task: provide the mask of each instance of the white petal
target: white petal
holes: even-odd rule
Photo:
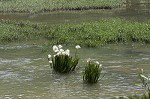
[[[99,62],[98,61],[94,62],[99,65]]]
[[[77,49],[82,48],[78,45],[76,45],[75,48]]]
[[[64,52],[64,50],[62,49],[60,49],[60,52]]]
[[[58,47],[60,50],[63,46],[62,45],[58,45]]]
[[[66,55],[66,52],[62,52],[62,55]]]
[[[102,64],[98,65],[101,67],[102,67]]]
[[[64,52],[67,53],[65,54],[69,56],[70,54],[70,50],[68,49]]]
[[[149,80],[149,78],[148,78],[144,75],[140,74],[141,77],[147,80]]]
[[[55,44],[53,47],[53,51],[55,52],[59,49],[58,48]]]
[[[88,57],[87,62],[90,62],[92,60],[89,58]]]
[[[62,54],[60,51],[55,55],[59,55],[58,56]]]
[[[58,48],[57,50],[54,50],[54,52],[59,52]]]
[[[49,61],[50,64],[52,64],[52,61]]]
[[[51,55],[49,53],[48,58],[51,58]]]

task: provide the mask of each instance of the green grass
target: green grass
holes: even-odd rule
[[[77,24],[66,24],[49,26],[41,24],[39,24],[28,22],[5,21],[3,20],[0,21],[0,41],[11,41],[26,40],[43,38],[49,40],[49,44],[58,44],[75,45],[80,44],[78,45],[92,47],[100,46],[105,44],[120,43],[129,43],[134,42],[148,44],[150,43],[150,24],[148,23],[143,23],[127,21],[127,20],[112,18],[114,19],[102,19],[98,21],[94,22],[89,22]]]
[[[118,5],[126,1],[124,0],[0,0],[0,12],[32,12],[30,13],[38,12],[53,11],[58,10],[62,10],[81,9],[79,10],[83,9],[95,7],[95,8],[102,7],[113,7]]]
[[[20,22],[22,21],[18,22],[12,21],[6,20],[8,21],[1,20],[0,23],[0,40],[1,42],[5,41],[3,42],[9,41],[7,42],[13,41],[28,40],[31,38],[33,39],[33,38],[35,39],[40,37],[38,36],[40,36],[43,29],[41,29],[45,27],[41,25],[40,26],[37,24],[33,24],[29,22]]]
[[[66,25],[54,26],[53,29],[50,29],[47,35],[48,39],[55,42],[55,43],[62,44],[79,44],[83,46],[87,46],[92,47],[100,46],[105,44],[118,43],[125,43],[134,42],[147,43],[145,44],[150,43],[150,24],[134,22],[130,22],[125,20],[117,19],[102,19],[102,20],[95,22],[88,23],[90,22],[73,25],[69,25],[71,24]]]

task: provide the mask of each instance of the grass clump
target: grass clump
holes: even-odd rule
[[[91,83],[97,83],[99,78],[101,74],[102,69],[102,65],[101,64],[100,65],[98,61],[94,62],[91,62],[91,60],[89,60],[88,63],[83,72],[83,81],[89,83],[93,84]]]
[[[4,20],[0,20],[0,41],[3,42],[21,41],[22,40],[36,39],[40,37],[41,37],[42,33],[44,32],[46,27],[40,24],[37,24],[26,21],[21,21],[17,22],[17,21]]]
[[[15,41],[22,40],[37,39],[41,38],[48,39],[50,45],[61,44],[71,45],[75,45],[79,44],[82,46],[91,47],[95,47],[107,44],[120,43],[132,43],[137,42],[135,43],[149,44],[150,42],[150,24],[147,23],[133,22],[122,19],[114,18],[110,18],[112,19],[102,19],[98,21],[75,24],[65,24],[48,26],[48,25],[34,23],[21,21],[21,22],[12,21],[6,20],[1,20],[0,23],[0,41]]]
[[[115,6],[119,6],[118,5],[123,3],[124,2],[126,1],[124,0],[1,0],[0,3],[0,12],[19,12],[23,13],[26,12],[30,13],[45,12],[50,11],[67,10],[79,10],[96,9],[106,8],[105,9],[111,8]]]
[[[54,45],[53,48],[54,53],[55,51],[55,55],[53,55],[52,59],[50,54],[49,53],[48,58],[49,62],[53,69],[54,70],[57,72],[62,73],[68,73],[75,70],[76,67],[78,63],[79,59],[77,55],[77,49],[81,48],[80,47],[79,44],[77,47],[76,45],[76,50],[75,57],[74,59],[71,55],[70,57],[70,51],[69,49],[65,50],[63,50],[61,45],[58,46]]]
[[[57,39],[58,44],[59,43],[63,43],[67,44],[71,43],[78,44],[82,44],[82,46],[93,47],[100,46],[105,44],[118,43],[127,43],[134,42],[143,43],[147,44],[150,43],[150,24],[144,23],[135,22],[131,22],[126,20],[120,19],[101,19],[101,20],[94,22],[89,22],[72,25],[73,24],[61,25],[57,26],[59,27],[53,27],[53,29],[49,31],[48,35],[49,35],[48,37]]]

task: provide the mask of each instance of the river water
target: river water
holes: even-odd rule
[[[92,99],[98,98],[103,99],[107,99],[114,96],[122,96],[134,94],[143,94],[143,89],[135,84],[141,84],[141,83],[138,77],[139,70],[136,68],[144,68],[144,73],[150,77],[149,73],[150,71],[149,67],[150,61],[150,45],[129,44],[127,45],[120,44],[120,45],[113,44],[104,46],[99,48],[81,48],[78,52],[79,57],[81,58],[78,65],[79,69],[76,70],[76,72],[66,75],[61,75],[53,72],[48,63],[47,58],[47,54],[52,52],[52,48],[47,52],[43,53],[41,49],[42,46],[38,45],[32,45],[31,40],[30,42],[16,43],[12,43],[5,45],[0,45],[0,84],[1,88],[0,93],[0,99],[20,99],[18,98],[25,99],[49,99],[47,98],[56,99]],[[88,58],[91,58],[92,60],[99,61],[104,67],[102,73],[105,77],[96,84],[90,85],[83,83],[82,76],[82,72]],[[76,51],[73,47],[64,47],[65,49],[68,48],[70,49],[72,54]]]
[[[98,99],[107,99],[114,96],[124,96],[134,94],[138,94],[138,95],[143,93],[143,89],[135,84],[141,84],[141,83],[138,77],[138,72],[137,68],[143,68],[146,76],[150,77],[149,71],[150,72],[149,66],[150,62],[150,45],[134,44],[130,44],[126,45],[122,44],[116,44],[106,45],[102,47],[98,48],[80,48],[79,53],[80,61],[78,65],[79,69],[75,72],[67,75],[61,75],[53,72],[48,63],[47,58],[47,54],[52,53],[52,47],[49,52],[42,52],[42,44],[47,41],[26,41],[24,42],[17,42],[6,44],[1,44],[0,47],[0,99],[62,99]],[[11,19],[20,21],[21,20],[26,20],[34,22],[39,22],[51,24],[70,23],[75,23],[91,21],[99,20],[101,18],[112,18],[116,17],[123,18],[133,21],[142,21],[149,20],[150,14],[149,0],[140,2],[137,0],[137,2],[128,1],[128,5],[122,8],[113,10],[82,11],[66,12],[60,12],[58,13],[54,12],[50,14],[49,13],[39,14],[0,14],[0,19]],[[104,68],[102,72],[104,76],[97,84],[90,85],[83,83],[82,76],[82,71],[85,65],[88,58],[98,61],[103,64]],[[75,51],[74,47],[65,46],[65,48],[70,48],[72,55]]]

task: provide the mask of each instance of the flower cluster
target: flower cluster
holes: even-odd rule
[[[94,64],[100,67],[102,67],[102,63],[101,65],[98,61],[93,62],[96,63]],[[92,60],[89,58],[87,59],[87,63],[91,63]]]
[[[78,46],[80,45],[75,46],[76,50],[74,59],[70,54],[70,50],[69,49],[65,50],[61,47],[64,47],[61,45],[57,45],[59,46],[54,45],[53,48],[53,50],[55,54],[53,56],[49,54],[48,57],[49,64],[50,64],[55,71],[62,73],[67,73],[71,71],[74,71],[75,68],[78,63],[79,59],[77,56],[77,50],[82,47]]]
[[[94,62],[101,67],[102,67],[102,64],[101,64],[97,61]]]
[[[85,67],[84,71],[83,72],[83,79],[85,82],[92,83],[96,83],[98,80],[101,74],[102,68],[102,64],[101,64],[97,61],[93,61],[95,62],[91,61],[90,57],[87,61],[88,63]]]
[[[65,50],[61,48],[64,46],[60,45],[57,45],[59,46],[54,45],[53,47],[53,51],[56,53],[52,56],[56,57],[54,56],[64,55],[68,55],[69,57],[70,53],[70,50],[69,49]],[[52,64],[52,60],[51,59],[52,55],[48,54],[48,60],[50,64]]]
[[[70,53],[70,50],[69,49],[65,50],[61,48],[64,46],[60,45],[57,45],[59,46],[54,45],[53,47],[53,51],[57,54],[54,55],[54,57],[57,55],[68,55],[69,57]]]

